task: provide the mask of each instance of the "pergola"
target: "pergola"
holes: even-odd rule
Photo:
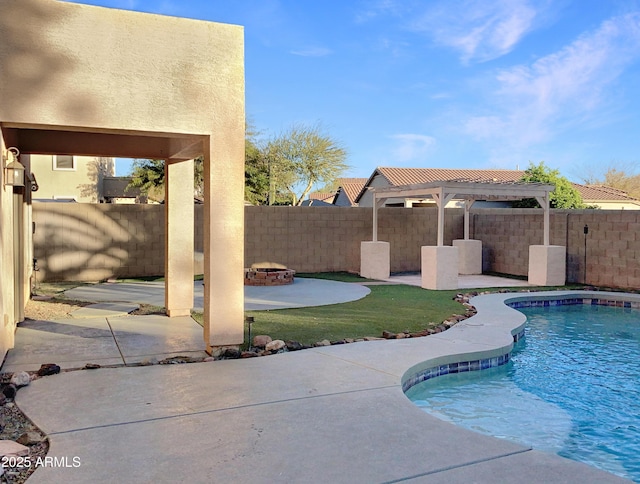
[[[454,199],[461,199],[465,201],[464,232],[464,238],[469,239],[469,211],[474,202],[479,200],[488,201],[513,201],[528,198],[535,198],[544,210],[544,245],[549,245],[549,193],[555,189],[554,185],[538,183],[473,181],[465,180],[452,180],[392,187],[374,188],[373,193],[374,204],[373,209],[373,241],[377,241],[377,209],[384,205],[385,201],[390,198],[432,198],[436,203],[438,210],[438,229],[437,246],[444,246],[444,209],[449,202]]]
[[[529,278],[532,283],[532,269],[531,260],[539,260],[541,252],[548,261],[550,252],[557,254],[552,259],[554,264],[558,264],[558,258],[562,259],[562,279],[564,284],[564,246],[561,255],[556,246],[550,246],[550,211],[549,194],[555,189],[554,185],[541,183],[509,182],[502,182],[475,180],[450,180],[393,187],[372,188],[373,196],[373,227],[372,242],[363,242],[361,258],[361,274],[366,277],[383,278],[389,271],[388,243],[378,241],[378,209],[383,206],[387,199],[432,198],[437,205],[438,215],[437,247],[422,246],[423,287],[443,289],[441,281],[446,280],[444,286],[450,287],[453,283],[457,284],[458,249],[460,249],[460,260],[474,259],[481,271],[482,246],[480,241],[470,241],[469,236],[469,212],[475,201],[511,201],[529,198],[535,198],[544,211],[544,231],[543,246],[530,246],[530,261]],[[453,199],[464,200],[464,241],[454,241],[455,247],[444,247],[444,208]],[[544,276],[537,277],[538,271],[534,269],[533,282],[550,286],[549,270],[544,269]],[[425,264],[428,270],[436,266],[435,273],[425,276]],[[555,284],[559,276],[552,279]],[[455,278],[451,272],[455,269]],[[449,252],[445,249],[456,249]]]

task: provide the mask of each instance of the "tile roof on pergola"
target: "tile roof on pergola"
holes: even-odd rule
[[[535,198],[544,210],[544,246],[549,245],[549,195],[555,188],[553,184],[514,182],[497,182],[465,180],[458,180],[438,181],[427,183],[378,188],[369,188],[373,193],[373,241],[377,242],[377,211],[387,198],[424,198],[431,197],[436,202],[438,209],[438,231],[437,246],[444,246],[444,209],[447,203],[455,198],[465,200],[464,238],[469,239],[469,211],[473,203],[478,200],[487,200],[491,201],[504,200],[519,200],[527,198]]]

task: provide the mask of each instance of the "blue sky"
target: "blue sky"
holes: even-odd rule
[[[281,133],[295,123],[321,123],[327,133],[346,146],[351,177],[368,177],[377,166],[453,168],[526,168],[529,163],[542,161],[576,182],[586,174],[601,174],[611,165],[640,163],[640,0],[323,0],[85,0],[81,3],[243,25],[245,29],[246,117],[266,137]]]

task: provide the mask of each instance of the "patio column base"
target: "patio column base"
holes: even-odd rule
[[[388,279],[390,276],[390,246],[389,242],[385,242],[361,241],[361,248],[360,276],[365,278],[374,279]]]
[[[482,240],[466,239],[461,239],[459,240],[453,240],[452,245],[458,248],[458,273],[464,275],[471,275],[482,274]]]
[[[423,246],[421,249],[421,268],[422,280],[421,287],[426,289],[439,290],[443,290],[458,289],[458,247],[448,246]]]
[[[566,278],[566,247],[562,246],[557,246],[531,245],[529,248],[529,263],[528,280],[529,284],[543,286],[560,286],[565,284]]]

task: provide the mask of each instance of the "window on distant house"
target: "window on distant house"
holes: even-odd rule
[[[53,170],[76,170],[76,165],[74,157],[69,155],[53,155]]]

